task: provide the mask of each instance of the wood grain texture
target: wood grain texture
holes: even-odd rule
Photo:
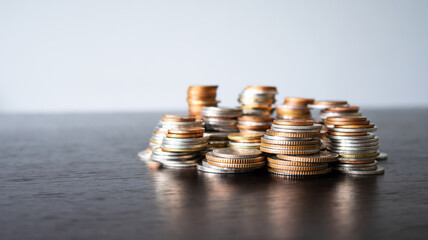
[[[33,115],[0,115],[0,239],[230,239],[401,239],[425,239],[428,233],[428,109],[362,110],[377,125],[382,151],[389,153],[389,159],[379,163],[387,170],[384,176],[356,177],[337,174],[302,180],[293,180],[274,177],[264,172],[233,175],[218,175],[199,173],[194,169],[181,170],[171,169],[150,170],[146,163],[139,161],[135,154],[146,147],[154,127],[162,113],[120,114]]]

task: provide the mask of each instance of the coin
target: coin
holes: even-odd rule
[[[379,161],[383,160],[387,160],[388,158],[388,154],[384,152],[380,152],[378,156],[377,155],[376,160],[380,160]]]
[[[195,127],[191,128],[179,128],[169,129],[168,132],[170,134],[196,134],[203,133],[205,132],[205,128],[201,127]]]
[[[328,165],[324,166],[300,166],[284,165],[276,164],[269,162],[267,163],[267,167],[277,170],[283,170],[302,171],[313,171],[322,170],[328,168]]]
[[[265,143],[269,144],[280,145],[315,145],[319,145],[320,144],[320,140],[316,139],[304,141],[286,140],[271,140],[267,138],[263,137],[261,140]]]
[[[384,174],[384,168],[380,167],[376,168],[378,169],[372,170],[361,170],[341,169],[340,171],[348,174],[357,175],[377,175]]]
[[[260,151],[267,153],[275,154],[279,154],[296,155],[300,155],[315,154],[319,152],[320,151],[319,148],[311,150],[288,150],[284,149],[272,148],[261,146],[260,149]]]
[[[322,136],[324,134],[317,132],[319,133],[296,133],[282,132],[274,131],[270,129],[269,129],[265,132],[269,135],[277,136],[282,137],[287,137],[308,138],[313,138]]]
[[[219,157],[215,156],[212,152],[208,152],[206,155],[206,159],[211,161],[225,163],[251,163],[264,161],[265,157],[263,156],[254,157],[250,158],[227,158]]]
[[[278,119],[273,121],[274,124],[290,126],[311,126],[315,123],[314,122],[313,120],[302,119],[286,120],[282,119]]]
[[[317,154],[309,155],[291,156],[293,155],[278,155],[276,156],[280,159],[291,161],[306,162],[317,163],[321,163],[332,162],[337,161],[338,155],[334,153],[331,153],[327,151],[321,151]]]
[[[284,160],[279,158],[275,156],[268,156],[267,159],[267,161],[272,163],[280,165],[295,166],[319,166],[328,167],[328,163],[324,163],[304,162],[296,161]]]
[[[262,155],[261,151],[256,149],[243,149],[235,148],[237,149],[231,148],[218,148],[220,149],[215,149],[213,150],[213,154],[218,157],[229,158],[235,158],[240,159],[245,158],[258,157]]]
[[[282,175],[292,176],[295,175],[305,175],[303,176],[318,175],[325,174],[331,172],[331,168],[327,168],[322,170],[314,171],[302,171],[284,170],[280,170],[269,168],[268,167],[268,171],[271,173]]]
[[[250,163],[223,163],[207,160],[207,163],[214,166],[218,167],[227,168],[237,168],[241,169],[252,168],[258,168],[262,167],[266,165],[266,163],[265,161]]]

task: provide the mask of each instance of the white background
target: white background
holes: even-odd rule
[[[200,0],[184,1],[92,1],[88,0],[78,1],[0,1],[0,111],[11,112],[124,111],[186,109],[186,88],[191,84],[219,84],[218,98],[223,106],[236,106],[238,93],[248,85],[275,85],[279,90],[278,101],[282,102],[285,96],[313,97],[317,99],[344,99],[355,105],[371,107],[395,107],[428,106],[428,1],[343,1],[268,1],[204,1]]]

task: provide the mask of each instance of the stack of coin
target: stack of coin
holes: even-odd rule
[[[329,147],[328,146],[329,151],[336,153],[339,155],[338,163],[336,164],[335,169],[341,172],[358,175],[384,174],[384,169],[377,166],[376,158],[379,154],[378,149],[378,137],[373,134],[377,129],[375,125],[370,123],[365,116],[341,116],[339,117],[328,117],[324,122],[328,129]]]
[[[220,149],[215,149],[211,152],[207,153],[205,159],[203,160],[201,165],[198,165],[198,170],[206,172],[215,173],[241,173],[253,171],[264,167],[266,163],[265,158],[260,150],[254,149],[228,148],[218,148]]]
[[[230,132],[205,132],[204,136],[208,136],[209,138],[208,144],[206,150],[205,148],[204,155],[205,153],[213,150],[216,148],[225,148],[227,147],[229,142],[228,139],[228,134],[229,136]]]
[[[275,96],[277,93],[276,87],[266,86],[247,86],[244,90],[240,95],[238,100],[242,105],[243,115],[271,115],[274,107],[270,106],[275,103]]]
[[[355,106],[349,106],[347,107],[334,107],[323,109],[321,110],[319,115],[322,121],[326,120],[327,117],[331,117],[350,116],[361,116],[361,114],[359,111],[359,107]]]
[[[154,130],[149,144],[149,148],[143,152],[139,153],[140,158],[149,159],[151,154],[151,150],[155,148],[161,147],[163,139],[164,139],[167,133],[168,129],[179,128],[203,127],[203,121],[195,118],[196,116],[188,115],[165,114],[159,122]]]
[[[160,150],[153,151],[151,159],[155,161],[161,162],[164,166],[179,167],[194,167],[201,156],[200,152],[205,149],[207,145],[209,137],[203,136],[205,129],[202,127],[194,127],[192,128],[177,128],[169,129],[168,132],[162,142]]]
[[[229,143],[228,147],[232,148],[236,148],[255,149],[260,149],[261,141],[261,137],[263,137],[264,133],[239,132],[241,133],[233,133],[228,135]]]
[[[196,116],[200,116],[200,113],[203,108],[207,106],[216,106],[220,102],[216,100],[216,95],[218,86],[190,86],[188,89],[188,95],[187,99],[189,107],[189,113]]]
[[[263,133],[268,129],[269,129],[271,125],[274,118],[270,116],[266,115],[262,116],[250,116],[246,115],[248,116],[242,116],[238,118],[238,122],[237,126],[240,132],[254,132]]]
[[[277,117],[277,118],[282,119],[312,119],[311,113],[309,107],[308,109],[308,104],[310,104],[314,103],[314,99],[301,98],[291,97],[287,97],[282,105],[276,107]]]
[[[202,117],[205,124],[206,131],[223,132],[237,132],[238,130],[237,125],[236,127],[237,122],[237,118],[241,115],[241,109],[237,108],[233,108],[211,107],[204,107],[201,112]]]
[[[298,119],[288,120],[280,119],[274,121],[271,129],[267,130],[261,141],[261,151],[270,154],[277,154],[269,157],[269,161],[268,171],[275,174],[291,176],[316,175],[330,172],[332,170],[325,163],[336,161],[337,155],[326,152],[320,152],[320,138],[323,134],[321,131],[322,125],[314,123],[314,120]],[[305,168],[299,162],[304,162]],[[299,163],[289,163],[294,161]]]

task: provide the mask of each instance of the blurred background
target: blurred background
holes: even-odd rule
[[[303,1],[199,1],[110,1],[104,0],[44,1],[10,1],[0,0],[0,112],[46,112],[50,113],[160,110],[165,111],[173,109],[187,111],[186,92],[188,85],[219,84],[218,98],[221,106],[238,106],[238,94],[248,85],[272,85],[278,87],[277,101],[282,102],[285,96],[310,97],[318,99],[344,99],[355,105],[366,107],[428,107],[428,1],[321,1],[317,0]]]

